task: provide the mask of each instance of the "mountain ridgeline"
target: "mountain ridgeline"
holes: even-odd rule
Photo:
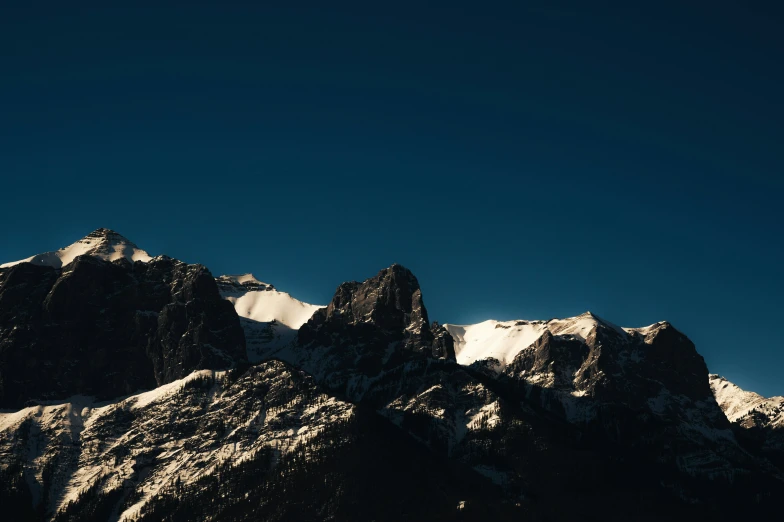
[[[765,399],[709,374],[703,359],[686,336],[665,321],[643,328],[621,328],[589,312],[575,318],[454,325],[430,322],[417,277],[397,264],[364,281],[341,283],[327,307],[304,304],[249,275],[215,277],[205,268],[162,256],[152,257],[116,232],[101,228],[69,247],[0,266],[0,409],[0,503],[5,514],[18,521],[485,520],[734,520],[780,514],[779,500],[784,492],[784,398]]]

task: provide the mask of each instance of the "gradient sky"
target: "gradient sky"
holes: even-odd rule
[[[10,261],[69,244],[98,227],[114,228],[150,252],[206,264],[215,274],[249,272],[305,301],[326,304],[340,281],[365,278],[396,261],[410,267],[420,279],[431,319],[451,323],[572,316],[588,310],[624,326],[643,326],[666,318],[694,341],[710,367],[743,387],[768,395],[784,394],[784,264],[782,192],[784,188],[784,16],[780,2],[653,2],[620,2],[608,8],[588,8],[586,2],[431,3],[278,3],[275,7],[132,2],[136,8],[77,7],[73,2],[19,2],[29,7],[0,6],[0,260]]]

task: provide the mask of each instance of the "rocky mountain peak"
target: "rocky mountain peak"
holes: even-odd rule
[[[376,378],[393,368],[415,360],[425,364],[430,360],[455,361],[454,341],[448,331],[440,325],[430,325],[418,281],[411,271],[400,265],[395,264],[378,272],[375,276],[361,282],[346,282],[338,287],[329,305],[316,311],[299,330],[293,347],[277,355],[308,370],[321,379],[328,379],[330,388],[343,390],[352,397],[360,396],[345,387],[349,384]]]
[[[127,242],[129,242],[126,238],[117,232],[113,230],[106,228],[98,228],[86,236],[86,238],[103,238],[107,239],[114,238]]]
[[[275,290],[273,285],[263,282],[254,277],[253,273],[244,273],[246,274],[228,275],[221,275],[215,279],[222,293],[223,292],[238,292],[261,291],[270,291]]]
[[[418,281],[411,271],[399,264],[394,264],[388,268],[382,269],[377,275],[362,282],[348,282],[340,285],[327,308],[327,321],[335,320],[355,325],[362,323],[372,324],[386,331],[396,331],[421,332],[427,329],[428,321],[427,313],[422,300],[421,290]]]

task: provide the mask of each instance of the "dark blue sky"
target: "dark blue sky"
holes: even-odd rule
[[[588,309],[624,326],[641,326],[666,318],[692,338],[712,370],[764,395],[784,394],[784,306],[783,247],[784,131],[784,14],[773,2],[717,2],[627,3],[588,9],[585,2],[398,4],[368,2],[315,7],[293,2],[272,7],[171,5],[136,2],[135,9],[75,7],[74,3],[26,3],[36,8],[0,7],[0,258],[6,261],[61,247],[101,226],[116,229],[150,252],[206,264],[215,273],[250,272],[303,300],[325,304],[340,281],[365,278],[396,261],[418,274],[432,320],[457,323],[576,315]]]

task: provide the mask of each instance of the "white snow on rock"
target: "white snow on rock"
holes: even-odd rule
[[[731,422],[738,421],[755,410],[765,414],[770,420],[769,425],[773,427],[784,427],[784,397],[780,396],[770,398],[766,398],[756,393],[744,390],[719,375],[711,374],[709,378],[712,391],[717,402]]]
[[[109,261],[113,261],[124,258],[132,262],[136,261],[147,262],[152,258],[149,254],[121,235],[113,231],[101,228],[76,242],[59,250],[35,255],[21,260],[2,264],[0,268],[7,268],[24,262],[28,262],[36,265],[49,266],[60,269],[68,265],[78,256],[87,255]]]

